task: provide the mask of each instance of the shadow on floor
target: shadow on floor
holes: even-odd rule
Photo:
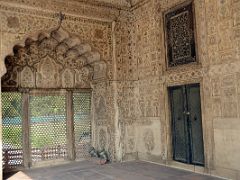
[[[19,172],[17,171],[13,171],[15,172],[3,172],[3,180],[9,179],[9,178],[13,176],[17,173]]]
[[[17,171],[15,172],[3,172],[3,180],[10,178],[12,176],[17,173]]]
[[[32,180],[32,178],[30,177],[25,173],[21,171],[14,171],[10,172],[3,172],[3,180]]]

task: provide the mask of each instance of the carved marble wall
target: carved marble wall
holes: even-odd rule
[[[5,59],[5,61],[7,72],[2,78],[2,86],[5,88],[41,88],[45,89],[52,88],[90,88],[91,80],[106,79],[107,70],[105,61],[101,60],[100,54],[95,50],[93,50],[89,44],[83,42],[76,36],[72,36],[60,26],[48,34],[44,33],[40,33],[36,41],[30,38],[26,39],[24,47],[17,45],[13,48],[14,56],[9,55]]]
[[[208,61],[204,61],[207,67],[203,72],[207,72],[204,75],[204,88],[203,92],[205,93],[205,114],[207,123],[205,128],[212,128],[207,135],[212,138],[211,142],[215,145],[212,150],[212,162],[210,163],[213,169],[212,173],[220,176],[224,176],[233,179],[240,179],[239,174],[240,166],[237,165],[236,161],[240,160],[240,155],[236,153],[236,149],[239,149],[239,143],[235,143],[240,139],[235,135],[240,132],[239,123],[240,125],[239,110],[239,104],[238,97],[239,91],[238,87],[239,61],[240,60],[239,43],[240,39],[238,35],[240,31],[239,27],[239,18],[240,2],[239,0],[231,1],[217,1],[206,1],[205,5],[206,9],[207,25],[206,32],[207,36],[207,40],[206,44],[208,48]]]
[[[95,82],[93,85],[93,98],[92,96],[93,103],[92,101],[93,107],[93,123],[94,121],[93,127],[95,132],[93,143],[94,147],[95,147],[100,150],[103,149],[107,150],[109,154],[111,160],[116,160],[115,138],[116,129],[115,124],[115,112],[114,99],[113,95],[115,90],[113,83],[114,82],[101,81],[103,82]]]
[[[233,179],[239,179],[240,170],[239,163],[240,157],[238,151],[239,147],[240,117],[239,75],[240,71],[240,0],[194,0],[194,10],[195,18],[197,63],[189,64],[167,69],[166,57],[164,23],[164,13],[170,9],[180,5],[186,0],[143,0],[135,6],[126,10],[121,10],[109,7],[69,2],[59,0],[46,2],[33,0],[19,1],[7,0],[0,3],[1,35],[0,33],[1,46],[0,51],[2,60],[10,54],[12,58],[20,54],[19,47],[16,53],[12,53],[13,46],[18,44],[28,51],[34,50],[34,42],[41,42],[36,36],[42,32],[51,33],[57,26],[56,11],[62,10],[67,16],[61,27],[69,34],[77,36],[81,43],[83,42],[100,54],[100,61],[106,65],[98,64],[93,67],[95,72],[92,83],[93,93],[93,111],[94,146],[108,150],[112,158],[120,161],[137,159],[151,161],[186,168],[185,165],[174,163],[172,159],[171,125],[167,87],[177,85],[193,83],[201,83],[202,114],[205,154],[205,167],[186,167],[198,172],[227,177]],[[39,79],[47,77],[40,74],[32,75],[35,62],[23,68],[12,70],[20,75],[11,73],[11,78],[20,77],[17,83],[24,87],[44,86]],[[72,68],[60,68],[52,78],[60,73],[62,78],[56,81],[64,87],[71,87],[74,82],[82,79],[85,71],[78,68],[72,74]],[[41,59],[42,63],[36,62],[35,68],[46,74],[51,66],[58,67],[57,62],[46,57]],[[33,39],[30,47],[24,41],[28,37]],[[96,77],[102,77],[106,66],[106,78],[101,80]],[[4,72],[3,60],[1,61],[1,72]],[[69,53],[67,57],[72,57],[75,53]],[[35,86],[37,77],[39,83]],[[80,81],[76,86],[81,87]],[[20,7],[19,4],[25,5]]]
[[[175,166],[180,166],[186,169],[186,166],[177,164],[172,161],[171,125],[167,87],[177,85],[193,83],[200,83],[201,87],[201,92],[203,123],[205,154],[205,168],[192,167],[198,172],[205,172],[234,179],[240,179],[239,174],[240,168],[236,162],[240,160],[240,156],[235,149],[239,149],[239,138],[235,135],[240,132],[239,126],[240,122],[239,113],[238,87],[240,51],[239,44],[239,16],[240,0],[235,0],[231,1],[225,0],[221,1],[215,0],[210,0],[206,1],[198,0],[194,1],[194,8],[196,32],[197,63],[194,63],[173,68],[167,68],[164,29],[164,13],[170,9],[180,5],[186,1],[182,0],[176,0],[172,1],[164,0],[160,1],[154,0],[146,1],[136,8],[132,8],[130,22],[130,38],[128,38],[131,44],[130,52],[132,60],[119,63],[118,72],[124,81],[131,82],[138,93],[136,97],[129,94],[131,98],[137,98],[138,107],[135,110],[137,115],[136,121],[132,116],[133,125],[123,126],[125,150],[125,153],[130,152],[128,147],[131,139],[135,138],[137,143],[136,151],[139,159],[164,163]],[[126,68],[120,68],[119,67],[130,67],[133,65],[135,76],[123,76],[128,73]],[[128,107],[124,104],[129,100],[125,95],[125,98],[120,98],[123,102],[121,106]],[[124,118],[124,124],[127,124],[129,118]],[[130,128],[134,129],[132,133],[128,132]],[[122,85],[123,89],[127,89],[129,87]]]

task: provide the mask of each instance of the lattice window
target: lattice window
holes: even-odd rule
[[[65,96],[61,95],[47,95],[43,96],[30,96],[30,139],[32,151],[32,162],[54,159],[61,159],[67,157],[66,148],[66,101]]]
[[[191,63],[196,61],[196,52],[195,47],[194,28],[193,11],[193,7],[192,3],[182,7],[178,8],[173,11],[168,12],[165,16],[166,40],[167,48],[168,66],[174,66]]]
[[[89,92],[82,92],[80,93],[73,93],[73,97],[74,115],[74,126],[75,144],[76,158],[82,158],[87,157],[89,156],[88,149],[91,142],[91,122],[90,118],[91,102],[91,93]]]
[[[23,159],[22,138],[22,97],[20,93],[7,92],[3,92],[5,93],[2,93],[2,126],[3,148],[3,165],[4,169],[10,169],[18,167],[23,165]]]
[[[41,93],[43,94],[30,95],[29,106],[29,126],[30,134],[29,136],[30,148],[32,166],[41,161],[59,159],[67,159],[67,133],[66,94],[56,95],[58,94],[49,94]],[[22,97],[20,93],[2,93],[3,121],[3,160],[5,168],[11,168],[21,166],[23,166],[23,142],[22,131],[23,127],[22,118]],[[77,93],[73,93],[73,110],[74,114],[73,118],[74,124],[75,146],[76,158],[79,159],[89,157],[88,149],[91,142],[91,121],[90,117],[91,105],[91,92],[81,92]]]

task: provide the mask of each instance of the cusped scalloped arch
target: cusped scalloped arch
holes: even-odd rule
[[[101,58],[99,53],[88,44],[83,42],[76,36],[70,34],[61,27],[48,33],[40,33],[37,38],[37,40],[30,38],[26,38],[24,46],[16,45],[13,49],[13,55],[10,55],[5,58],[5,62],[7,73],[2,78],[2,87],[5,88],[90,88],[90,84],[92,80],[101,79],[106,79],[106,63]]]

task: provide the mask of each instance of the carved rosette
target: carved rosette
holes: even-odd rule
[[[6,56],[5,63],[7,68],[7,72],[2,79],[2,85],[6,88],[17,88],[21,87],[26,88],[90,88],[90,84],[93,79],[106,79],[106,63],[100,60],[101,58],[99,53],[92,49],[90,45],[82,42],[79,38],[70,34],[61,27],[49,33],[40,33],[36,41],[30,38],[26,39],[24,47],[17,45],[13,48],[14,55]]]

